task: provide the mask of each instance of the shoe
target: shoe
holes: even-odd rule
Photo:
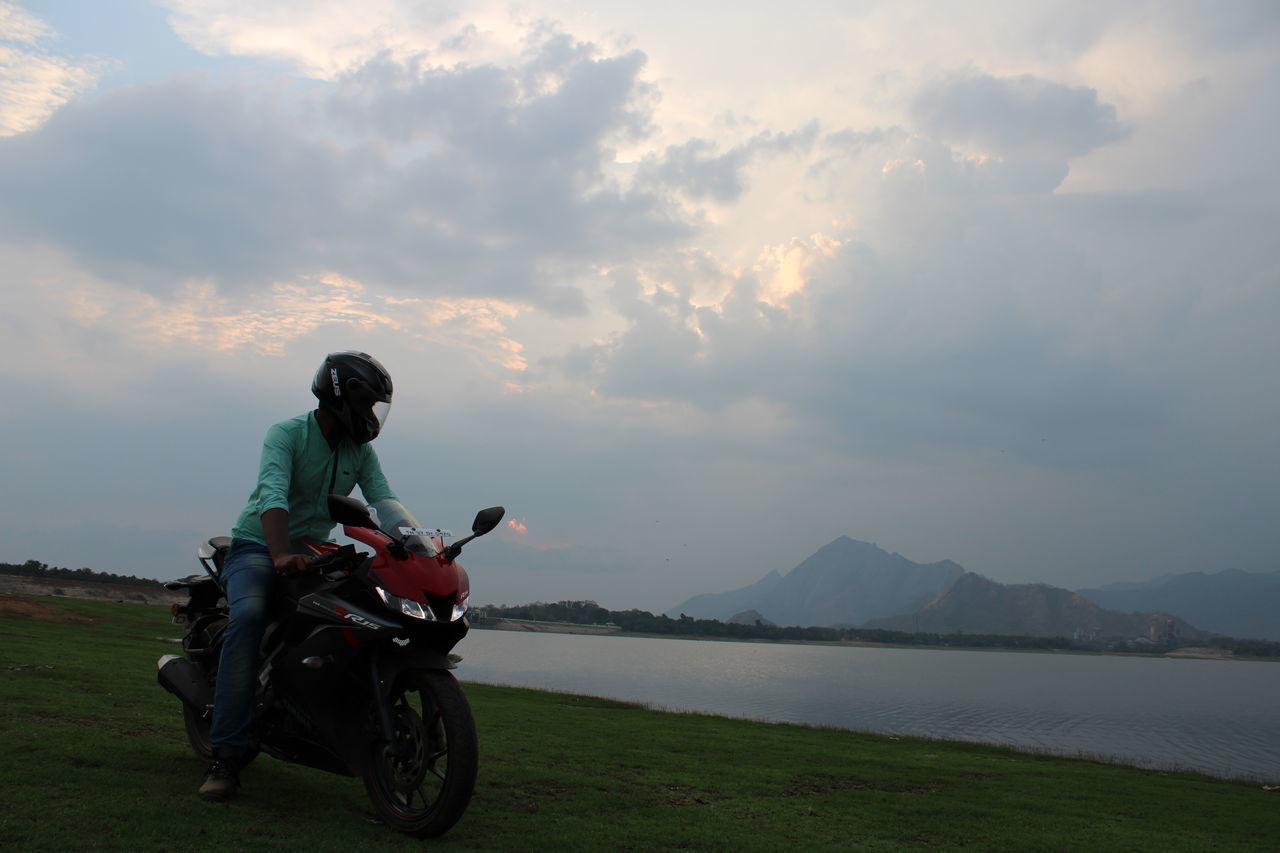
[[[198,791],[199,796],[206,801],[217,802],[224,802],[230,800],[235,794],[239,787],[238,770],[235,762],[221,758],[216,758],[205,774],[204,780]]]

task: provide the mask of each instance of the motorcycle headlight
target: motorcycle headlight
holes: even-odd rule
[[[469,591],[462,594],[462,595],[453,606],[450,621],[455,622],[462,618],[469,609]]]
[[[405,614],[417,619],[426,620],[434,618],[432,614],[417,602],[402,598],[400,601],[401,611]]]
[[[426,621],[436,621],[436,617],[429,608],[423,607],[419,602],[399,597],[389,593],[381,587],[375,586],[375,591],[384,603],[389,607],[415,619]]]

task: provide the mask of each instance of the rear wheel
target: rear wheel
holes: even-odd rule
[[[400,674],[389,701],[394,736],[391,743],[374,742],[368,750],[363,776],[365,786],[378,817],[394,829],[419,838],[441,835],[454,825],[466,809],[474,789],[478,764],[477,738],[471,711],[463,691],[451,674],[442,670],[407,670]]]
[[[211,691],[215,689],[219,655],[221,647],[221,635],[226,625],[226,619],[218,619],[206,623],[193,634],[184,638],[184,647],[205,650],[205,662],[201,667],[206,674]],[[209,735],[212,712],[208,711],[198,711],[183,702],[183,714],[186,733],[193,751],[204,760],[212,760],[212,746]]]
[[[210,737],[212,710],[197,711],[184,702],[182,706],[185,730],[190,744],[197,756],[206,761],[213,761],[213,748]],[[209,650],[202,668],[206,674],[211,693],[216,689],[216,681],[221,643],[221,635],[226,625],[226,619],[210,622],[194,636],[187,639],[190,644],[201,649]],[[253,744],[239,761],[241,767],[246,766],[257,756],[258,748]]]
[[[207,761],[212,761],[212,746],[209,735],[211,712],[207,711],[202,713],[196,711],[184,703],[183,708],[184,723],[189,742],[194,752],[201,758]]]

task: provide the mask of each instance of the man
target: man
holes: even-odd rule
[[[370,442],[380,433],[390,407],[393,382],[379,361],[359,351],[329,353],[315,375],[311,388],[319,403],[315,410],[271,426],[264,441],[257,484],[232,530],[232,542],[221,573],[230,611],[223,637],[210,733],[214,759],[199,790],[199,797],[212,801],[228,801],[239,788],[239,766],[248,748],[257,683],[258,651],[266,627],[276,573],[305,572],[310,564],[299,543],[326,541],[335,524],[327,507],[329,493],[348,495],[358,484],[366,503],[395,499]]]

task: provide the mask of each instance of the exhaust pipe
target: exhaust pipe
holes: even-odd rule
[[[170,654],[162,657],[157,662],[159,683],[167,690],[196,711],[203,712],[211,708],[213,703],[213,690],[208,683],[202,670],[184,657]]]

